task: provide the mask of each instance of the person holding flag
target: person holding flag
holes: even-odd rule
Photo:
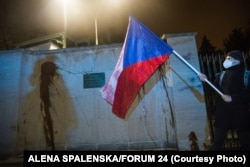
[[[250,150],[250,112],[249,108],[250,98],[250,86],[244,84],[244,72],[245,72],[243,55],[239,50],[235,50],[228,53],[223,63],[224,71],[218,75],[213,83],[223,94],[221,96],[216,105],[215,114],[215,127],[214,140],[212,146],[212,150],[224,150],[224,144],[227,134],[228,130],[236,130],[238,135],[242,150]],[[205,74],[200,73],[199,76],[202,81],[206,80],[207,78]]]
[[[106,101],[112,105],[112,112],[120,118],[125,119],[127,115],[127,113],[140,89],[145,83],[152,75],[169,57],[172,53],[176,56],[190,68],[199,76],[201,80],[207,83],[216,91],[222,96],[225,101],[224,105],[234,100],[233,96],[222,93],[221,90],[224,91],[224,89],[220,89],[220,87],[217,87],[208,81],[206,76],[198,71],[194,68],[181,56],[170,46],[151,31],[144,25],[136,19],[130,15],[129,23],[126,36],[121,52],[114,70],[111,76],[106,84],[102,88],[100,91],[103,97]],[[220,149],[222,136],[225,137],[225,131],[222,131],[223,133],[220,137],[219,132],[220,133],[219,129],[216,133],[218,133],[216,140],[218,139],[218,144],[215,145],[215,149]],[[248,144],[245,140],[242,144]],[[232,104],[232,108],[236,109]],[[236,82],[235,85],[239,85]],[[235,87],[234,90],[238,90]],[[228,77],[232,76],[230,74]],[[244,105],[245,108],[245,102]]]

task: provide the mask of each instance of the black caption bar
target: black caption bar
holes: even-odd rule
[[[101,164],[110,163],[135,163],[145,165],[145,163],[156,163],[166,165],[174,166],[187,164],[201,166],[212,166],[216,164],[231,164],[237,166],[249,166],[250,163],[248,162],[250,157],[249,152],[217,152],[201,151],[197,152],[189,151],[24,151],[24,166],[51,166],[60,164],[61,165],[66,165],[83,166],[90,165],[94,163],[103,163]]]

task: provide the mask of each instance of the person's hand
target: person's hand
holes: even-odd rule
[[[205,74],[201,73],[198,74],[198,75],[201,81],[205,81],[207,78],[207,76]]]
[[[231,102],[232,100],[231,96],[229,95],[222,95],[222,99],[226,102]]]

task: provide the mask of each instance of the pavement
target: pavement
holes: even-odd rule
[[[23,155],[19,155],[17,156],[9,157],[5,157],[1,156],[0,159],[0,167],[23,167]]]

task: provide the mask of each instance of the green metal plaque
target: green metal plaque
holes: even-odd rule
[[[83,78],[84,82],[83,81],[84,85],[84,88],[97,88],[102,87],[105,83],[105,73],[92,73],[90,74],[84,74]]]

